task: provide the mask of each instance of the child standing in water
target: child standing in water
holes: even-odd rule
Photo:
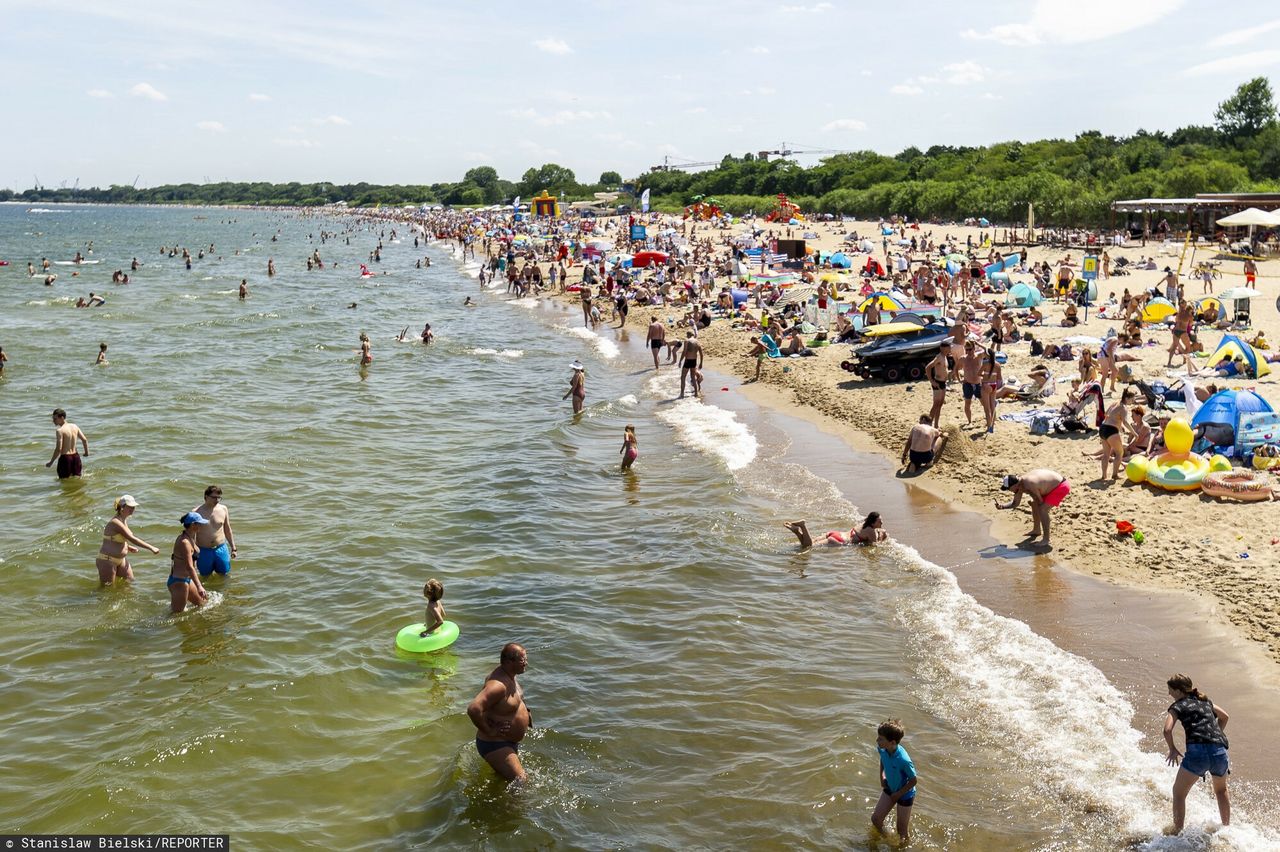
[[[109,363],[106,357],[106,353],[108,348],[108,344],[104,342],[100,344],[100,350],[94,365],[108,365]]]
[[[909,823],[916,793],[917,777],[914,765],[910,757],[900,743],[906,733],[898,719],[888,719],[877,728],[877,746],[879,754],[882,793],[872,814],[872,823],[878,831],[883,832],[885,819],[896,804],[896,826],[898,835],[905,844],[909,839]]]
[[[438,580],[433,578],[425,584],[423,593],[428,601],[425,618],[425,629],[420,633],[420,637],[426,637],[442,626],[445,619],[444,611],[440,602],[444,593],[443,584]]]
[[[638,456],[638,443],[634,426],[628,423],[624,430],[624,439],[620,452],[623,456],[621,468],[624,471],[629,470]]]

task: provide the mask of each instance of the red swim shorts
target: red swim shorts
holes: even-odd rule
[[[1044,496],[1043,501],[1048,507],[1057,507],[1070,492],[1070,487],[1068,482],[1064,479],[1057,487]]]

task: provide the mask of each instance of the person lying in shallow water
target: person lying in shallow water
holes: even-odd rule
[[[879,512],[869,512],[860,529],[851,529],[847,534],[841,531],[830,531],[825,534],[822,544],[830,546],[839,546],[855,544],[868,545],[886,542],[889,537],[884,529]],[[796,535],[802,549],[809,549],[815,545],[807,528],[805,519],[797,521],[784,523],[785,527]]]

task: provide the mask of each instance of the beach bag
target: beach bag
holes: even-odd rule
[[[1030,424],[1030,433],[1034,435],[1045,435],[1049,434],[1053,420],[1052,416],[1042,414],[1033,417]]]

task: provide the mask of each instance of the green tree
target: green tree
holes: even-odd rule
[[[1255,136],[1276,120],[1276,107],[1270,83],[1265,77],[1257,77],[1238,87],[1235,94],[1218,105],[1215,115],[1218,130],[1228,139],[1234,141]]]
[[[622,181],[621,175],[615,171],[605,171],[600,175],[599,183],[606,187],[617,187],[621,185]]]

